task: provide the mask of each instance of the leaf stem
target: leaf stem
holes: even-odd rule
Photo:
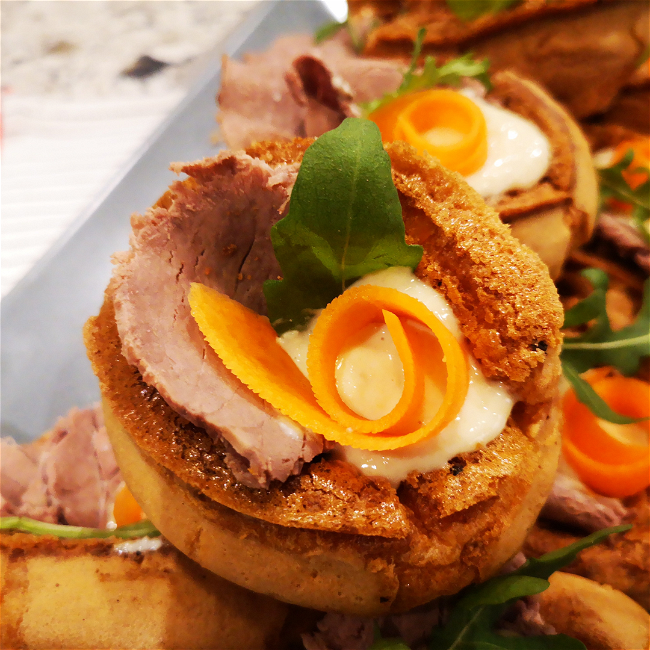
[[[160,532],[147,520],[119,527],[112,530],[108,529],[100,529],[49,523],[39,521],[25,517],[0,517],[0,530],[15,530],[40,535],[51,535],[61,538],[81,539],[117,537],[127,539],[146,536],[153,537],[159,536]]]
[[[563,347],[564,350],[596,350],[617,349],[629,347],[648,341],[650,344],[650,335],[643,335],[632,338],[600,343],[580,342],[573,343],[569,340],[564,342]]]

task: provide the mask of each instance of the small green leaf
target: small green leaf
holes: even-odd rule
[[[630,424],[646,420],[649,418],[633,418],[617,413],[610,408],[607,404],[596,392],[589,383],[582,378],[569,362],[563,361],[562,366],[564,375],[571,384],[575,392],[577,400],[588,407],[593,414],[597,417],[610,422],[618,424]]]
[[[521,0],[446,0],[448,6],[453,13],[465,22],[473,20],[487,13],[496,13],[508,8]]]
[[[591,328],[581,336],[565,339],[561,355],[562,362],[569,365],[579,374],[593,367],[612,366],[629,376],[636,373],[643,358],[650,355],[650,279],[645,282],[643,303],[634,323],[615,332],[611,328],[606,309],[607,276],[601,271],[594,269],[588,269],[582,273],[594,286],[594,291],[583,301],[567,312],[565,324],[575,325],[586,322],[585,317],[595,321]]]
[[[612,198],[632,205],[633,210],[632,217],[637,228],[646,241],[650,241],[650,235],[643,223],[650,218],[650,177],[643,183],[635,189],[631,188],[623,176],[623,171],[639,172],[649,174],[648,168],[639,167],[632,170],[628,170],[634,158],[634,151],[630,148],[619,162],[607,168],[599,169],[601,207],[607,199]]]
[[[420,28],[414,46],[410,66],[404,74],[402,82],[397,90],[373,101],[361,105],[364,117],[404,95],[442,85],[458,87],[464,78],[476,78],[490,91],[492,86],[488,73],[489,65],[488,58],[477,62],[470,52],[449,61],[438,67],[434,58],[427,56],[421,71],[416,73],[424,39],[426,32],[425,28]]]
[[[564,322],[562,328],[576,327],[595,319],[601,315],[602,308],[606,300],[606,293],[609,282],[607,274],[603,271],[599,269],[590,268],[584,270],[582,274],[591,284],[593,288],[592,293],[573,307],[565,312]]]
[[[538,558],[529,558],[525,564],[513,573],[517,575],[525,575],[532,576],[544,579],[548,579],[553,573],[572,563],[580,552],[601,542],[610,535],[626,532],[633,527],[629,524],[626,524],[608,528],[597,531],[581,539],[572,544],[548,553]]]
[[[632,526],[624,525],[599,531],[571,545],[535,559],[531,558],[519,569],[509,574],[492,578],[484,583],[466,588],[460,595],[445,625],[433,631],[429,646],[433,650],[555,650],[584,650],[585,646],[575,639],[562,635],[527,637],[503,636],[494,631],[495,624],[512,602],[521,597],[539,593],[549,586],[548,579],[552,573],[571,563],[580,551],[601,541],[610,534],[629,530]]]
[[[332,21],[324,24],[315,31],[314,38],[315,44],[319,44],[335,35],[335,34],[348,25],[347,21],[342,22]]]
[[[271,238],[283,276],[282,281],[265,281],[264,288],[270,321],[278,333],[303,326],[314,310],[323,308],[357,279],[369,273],[393,266],[416,267],[422,256],[422,247],[406,245],[401,206],[397,192],[392,180],[390,160],[383,147],[379,130],[373,122],[357,118],[348,118],[339,127],[320,136],[306,151],[291,197],[288,215],[272,227]]]
[[[540,593],[549,587],[548,580],[532,577],[508,574],[490,579],[474,588],[464,597],[459,601],[458,606],[470,609],[475,607],[501,604],[519,598]]]
[[[375,621],[373,644],[370,646],[369,650],[411,650],[409,646],[404,643],[404,641],[398,638],[386,638],[382,637],[379,627]]]
[[[0,530],[14,530],[31,533],[37,535],[51,535],[62,538],[82,539],[93,538],[106,538],[115,537],[127,539],[147,536],[152,537],[160,536],[160,533],[149,520],[145,520],[113,529],[99,529],[65,525],[45,523],[25,517],[1,517],[0,522]]]

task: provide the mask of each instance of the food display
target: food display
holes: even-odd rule
[[[517,549],[551,486],[557,452],[560,306],[548,274],[536,256],[519,245],[480,198],[442,167],[418,156],[409,146],[391,145],[385,154],[376,125],[354,118],[316,141],[297,140],[283,146],[262,144],[246,153],[230,153],[182,168],[193,180],[178,182],[146,215],[135,217],[131,251],[121,256],[100,317],[89,322],[85,338],[105,398],[108,431],[129,487],[162,533],[197,561],[229,579],[304,606],[366,615],[407,609],[446,593],[454,593],[477,572],[488,577]],[[276,340],[276,332],[254,312],[267,313],[279,332],[306,325],[305,315],[328,305],[344,287],[361,277],[380,286],[395,268],[411,291],[430,292],[424,316],[379,297],[380,312],[343,317],[355,328],[376,323],[388,308],[410,323],[449,322],[450,326],[405,347],[443,345],[448,384],[442,407],[434,406],[444,384],[418,399],[411,397],[402,416],[391,408],[386,426],[381,415],[376,430],[343,424],[360,412],[340,404],[345,420],[316,397],[317,385],[321,371],[308,381]],[[473,430],[482,408],[496,409],[477,452],[475,439],[457,440],[443,429],[457,416],[466,396],[485,401],[459,428]],[[433,499],[441,511],[456,512],[461,519],[450,531],[422,528]],[[392,480],[365,470],[362,449],[388,464],[401,464]],[[297,228],[329,242],[331,258],[318,247],[306,248],[290,234]],[[431,553],[445,533],[458,538],[446,553],[445,572]],[[420,479],[410,478],[425,447],[432,456]],[[482,475],[499,478],[501,498],[495,503]],[[467,388],[479,380],[482,373],[499,394],[490,399],[484,387]],[[172,325],[167,336],[160,328],[148,339],[154,317]],[[210,328],[221,328],[226,350],[213,343]],[[448,462],[462,452],[471,454],[454,472]],[[463,229],[448,215],[452,204],[468,225]],[[290,213],[270,230],[285,207],[291,182]],[[484,514],[462,521],[462,513],[472,506]],[[464,545],[473,540],[473,559],[462,560]],[[176,430],[179,410],[192,422]],[[154,400],[142,400],[143,383],[152,389]],[[302,270],[295,267],[295,247],[302,251]],[[508,323],[529,314],[519,331]],[[522,271],[506,277],[497,264]],[[222,327],[210,312],[227,314]],[[202,454],[184,454],[187,446],[203,449]],[[507,356],[496,342],[509,340]],[[477,252],[467,257],[462,252],[469,244]],[[388,280],[389,296],[401,295]],[[168,286],[167,296],[159,296],[158,286]],[[352,309],[368,303],[362,294]],[[462,331],[467,352],[457,346]],[[146,433],[165,429],[164,438]],[[390,351],[379,351],[376,364]],[[462,485],[463,499],[453,496]]]
[[[432,0],[427,2],[350,0],[348,20],[309,34],[282,36],[263,52],[223,61],[218,120],[226,150],[199,161],[170,163],[178,178],[144,214],[133,214],[128,250],[116,253],[100,312],[88,319],[82,336],[101,391],[101,407],[71,412],[38,441],[24,446],[2,439],[2,647],[182,647],[299,650],[405,650],[467,648],[648,649],[650,595],[650,246],[650,143],[640,116],[647,79],[647,4],[622,0]]]

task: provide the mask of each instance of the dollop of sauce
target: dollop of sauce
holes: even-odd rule
[[[362,330],[354,340],[350,341],[337,360],[335,375],[339,394],[346,405],[360,416],[372,420],[376,420],[390,413],[399,401],[404,387],[404,375],[403,366],[392,338],[386,325],[372,324]],[[380,382],[376,382],[378,376],[382,378]]]
[[[461,453],[472,451],[486,444],[500,434],[506,423],[515,400],[503,383],[486,379],[471,354],[467,353],[470,381],[467,397],[456,419],[438,434],[416,444],[386,452],[372,451],[337,445],[333,453],[336,457],[351,463],[366,475],[384,476],[396,487],[412,471],[424,472],[444,467],[450,459]],[[337,387],[344,402],[357,413],[369,419],[376,419],[391,411],[399,399],[403,384],[403,369],[394,345],[386,327],[379,324],[364,329],[356,340],[350,342],[339,358],[337,365]],[[393,267],[361,278],[353,286],[368,284],[396,289],[419,300],[443,322],[447,328],[462,342],[463,338],[456,318],[450,306],[441,294],[417,278],[409,268]],[[307,375],[306,361],[310,335],[319,317],[317,313],[304,330],[287,332],[279,338],[279,342],[293,359],[302,372]],[[445,389],[444,376],[439,384],[428,377],[425,384],[425,420],[433,416],[442,402]]]
[[[467,183],[484,197],[494,196],[512,189],[527,189],[536,185],[546,172],[550,164],[551,152],[550,142],[537,125],[513,112],[485,101],[470,88],[459,91],[477,104],[486,119],[488,140],[488,157],[483,167],[466,178]]]

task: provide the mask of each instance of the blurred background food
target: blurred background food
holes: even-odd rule
[[[650,85],[647,62],[642,59],[648,44],[648,3],[632,0],[566,0],[562,2],[542,2],[531,0],[480,3],[473,0],[431,0],[427,2],[404,0],[350,0],[350,25],[364,42],[363,53],[378,55],[409,55],[419,27],[427,27],[423,51],[445,57],[467,51],[489,57],[494,70],[513,69],[540,82],[579,119],[601,114],[608,121],[648,132],[650,123],[647,107]]]

